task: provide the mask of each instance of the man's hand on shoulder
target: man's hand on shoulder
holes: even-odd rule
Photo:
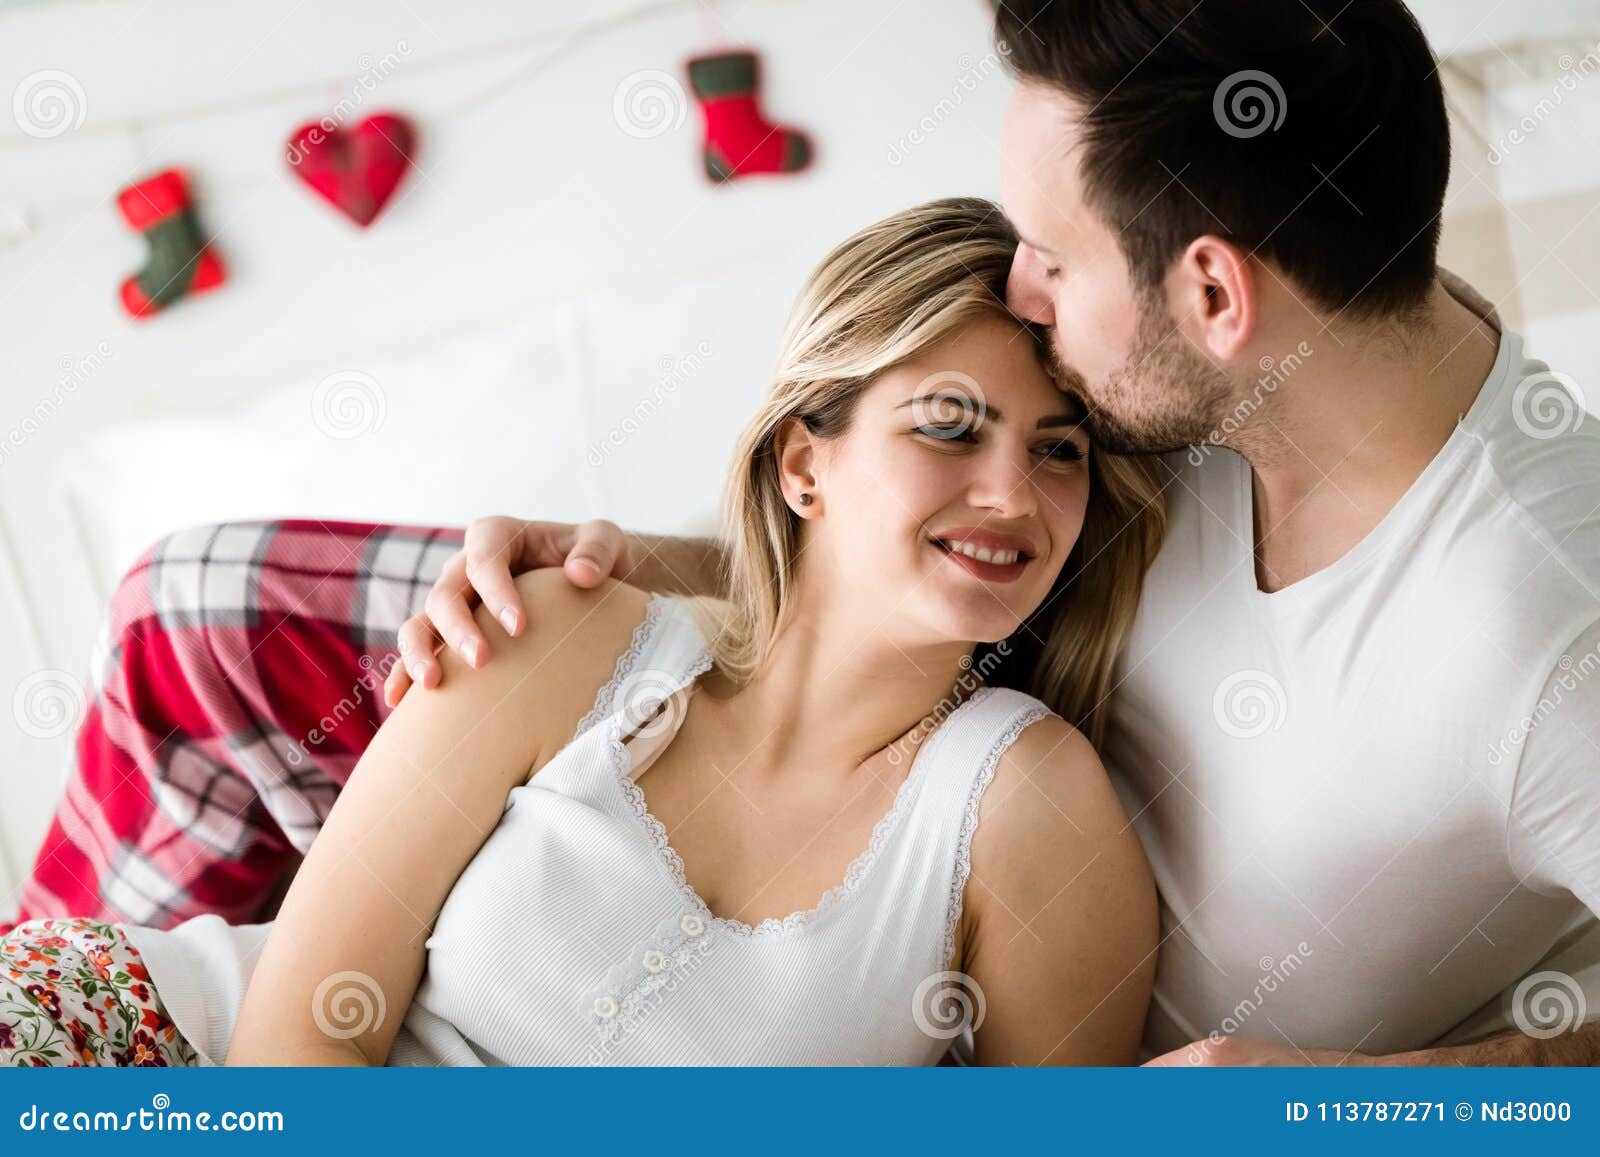
[[[488,629],[491,618],[510,638],[519,635],[527,621],[526,602],[515,580],[516,576],[549,568],[577,588],[592,588],[614,573],[625,576],[631,565],[629,538],[616,524],[602,520],[573,524],[528,521],[504,515],[475,519],[467,528],[463,547],[447,560],[427,597],[423,612],[407,620],[399,629],[400,662],[393,665],[385,681],[385,701],[392,708],[414,684],[426,688],[439,685],[444,673],[437,654],[447,645],[470,667],[481,667],[489,659]],[[474,616],[474,607],[481,603],[489,614]]]

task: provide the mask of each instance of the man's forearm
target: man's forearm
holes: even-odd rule
[[[644,535],[629,532],[628,537],[629,569],[618,577],[642,589],[664,593],[715,596],[721,596],[723,552],[721,544],[716,540]]]
[[[1568,1032],[1546,1039],[1532,1037],[1514,1029],[1470,1043],[1370,1058],[1372,1064],[1406,1066],[1450,1065],[1473,1066],[1600,1066],[1600,1021],[1592,1021]]]

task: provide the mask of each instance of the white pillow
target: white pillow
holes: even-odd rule
[[[329,367],[276,389],[245,409],[216,415],[143,420],[103,430],[63,461],[62,478],[106,590],[153,540],[175,529],[220,520],[293,517],[462,525],[475,516],[500,512],[568,522],[607,516],[632,529],[666,533],[713,533],[721,487],[735,439],[766,390],[784,320],[803,270],[753,272],[646,294],[595,296],[552,308],[513,328],[461,338],[419,357]]]

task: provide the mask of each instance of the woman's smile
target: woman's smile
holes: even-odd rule
[[[954,565],[985,582],[1011,583],[1021,578],[1038,553],[1033,544],[1022,536],[1001,534],[978,527],[960,527],[931,538],[931,545]]]

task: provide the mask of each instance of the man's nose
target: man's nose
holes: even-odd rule
[[[1053,325],[1055,320],[1053,297],[1049,291],[1049,284],[1044,276],[1044,264],[1037,254],[1025,244],[1018,247],[1008,276],[1006,290],[1007,306],[1015,315],[1026,321],[1044,325]]]

